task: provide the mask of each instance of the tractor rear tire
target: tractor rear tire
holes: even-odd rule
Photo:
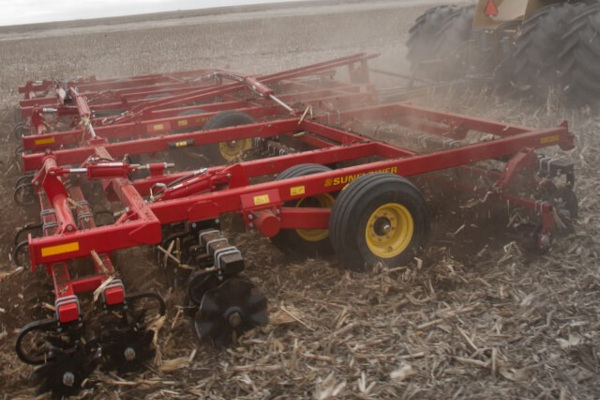
[[[244,151],[248,150],[253,147],[253,139],[251,138],[237,140],[211,144],[206,147],[206,155],[211,161],[217,164],[229,163],[235,161],[238,155]],[[257,122],[252,117],[247,114],[234,110],[227,110],[215,115],[208,120],[203,127],[203,131],[250,124]]]
[[[326,229],[283,229],[275,236],[271,238],[272,243],[281,250],[288,255],[299,258],[314,257],[331,254],[331,243],[329,237],[329,231]],[[332,171],[331,169],[323,165],[317,164],[301,164],[288,168],[277,176],[276,181],[305,176],[317,173]],[[316,207],[331,208],[334,203],[334,196],[328,193],[324,193],[316,196],[306,197],[285,203],[285,207]]]
[[[427,61],[437,59],[434,49],[438,33],[441,28],[443,21],[461,8],[456,5],[442,5],[428,10],[416,19],[414,24],[409,31],[409,38],[406,44],[408,49],[407,58],[411,66],[412,72],[420,76],[425,77],[435,78],[435,65],[433,71]]]
[[[562,38],[568,31],[570,21],[587,6],[582,3],[561,3],[547,6],[540,9],[523,24],[522,32],[517,41],[514,58],[513,82],[518,89],[527,92],[531,92],[535,97],[546,98],[550,89],[557,86],[560,82],[559,59],[560,50],[562,46]]]
[[[600,4],[589,6],[571,21],[569,30],[563,38],[564,46],[560,56],[562,74],[565,81],[565,90],[573,101],[580,104],[595,104],[600,100]]]
[[[345,268],[353,271],[364,272],[377,263],[381,263],[390,268],[411,262],[415,256],[423,249],[430,230],[430,216],[424,197],[414,185],[404,178],[396,175],[384,173],[375,173],[361,176],[350,183],[341,191],[332,208],[330,219],[330,232],[332,245]]]
[[[435,79],[443,81],[448,81],[465,77],[469,69],[468,54],[468,45],[470,40],[475,11],[475,6],[468,6],[459,9],[447,17],[443,22],[437,34],[436,42],[434,48],[434,53],[439,61],[435,69]]]

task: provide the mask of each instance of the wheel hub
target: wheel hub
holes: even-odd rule
[[[68,386],[66,387],[71,387],[74,385],[75,381],[75,376],[72,372],[68,371],[63,374],[63,380],[62,378],[63,385]]]
[[[252,139],[243,139],[241,140],[233,140],[219,143],[219,151],[222,157],[227,161],[232,161],[236,159],[240,153],[252,148]]]
[[[200,340],[210,338],[217,347],[221,347],[231,343],[233,333],[239,334],[256,326],[263,325],[268,322],[267,305],[267,300],[264,294],[249,281],[238,278],[230,278],[218,287],[208,290],[204,295],[193,322],[195,332]]]
[[[369,218],[367,223],[365,235],[367,245],[372,253],[381,258],[392,258],[403,252],[409,245],[412,239],[414,232],[414,222],[411,213],[404,205],[396,203],[386,203],[374,211]]]
[[[136,354],[135,349],[131,347],[127,347],[124,352],[124,358],[128,361],[130,362],[135,360],[136,356]]]
[[[386,217],[379,217],[375,222],[373,229],[374,229],[376,235],[382,236],[387,235],[394,229],[396,228],[392,226],[392,225],[391,221]]]

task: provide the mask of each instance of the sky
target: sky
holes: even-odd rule
[[[0,26],[16,25],[55,21],[60,21],[118,16],[180,10],[185,10],[251,4],[285,2],[295,0],[49,0],[0,0]]]

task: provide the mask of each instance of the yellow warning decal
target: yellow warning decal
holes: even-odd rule
[[[263,194],[265,195],[261,195],[255,196],[253,197],[254,205],[256,206],[270,203],[270,199],[268,194]]]
[[[186,119],[184,120],[180,120],[178,121],[178,125],[179,127],[183,127],[188,125],[188,120]]]
[[[294,187],[291,187],[290,190],[290,195],[292,196],[296,196],[305,194],[305,186],[298,186]]]
[[[79,242],[73,242],[69,243],[43,248],[42,247],[41,252],[42,257],[48,257],[50,256],[79,251]]]
[[[158,130],[162,130],[164,129],[164,125],[162,124],[156,124],[153,126],[153,130],[158,131]]]
[[[209,118],[207,117],[200,117],[202,118],[197,118],[195,119],[195,123],[199,123],[197,124],[203,123],[207,121],[208,121]]]
[[[540,143],[543,144],[547,144],[556,142],[560,141],[560,136],[558,135],[555,135],[551,136],[540,138]]]
[[[343,176],[332,178],[327,178],[324,183],[324,187],[328,187],[348,184],[348,183],[357,178],[366,174],[361,172],[361,173],[354,174]],[[398,174],[398,167],[390,167],[388,168],[382,169],[368,172],[367,174],[376,173],[387,173]]]
[[[180,142],[175,142],[175,147],[179,148],[180,147],[186,147],[188,146],[188,142],[186,141],[178,141]]]
[[[37,145],[41,145],[52,144],[56,142],[56,141],[55,137],[49,137],[51,138],[38,139],[34,141],[34,144]]]

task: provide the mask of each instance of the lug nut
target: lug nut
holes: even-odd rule
[[[73,373],[71,372],[66,372],[63,374],[62,381],[63,385],[68,387],[72,387],[74,385],[75,381],[75,377]]]
[[[135,360],[136,356],[136,352],[135,351],[132,347],[127,347],[124,352],[124,356],[126,360],[131,362],[131,361]]]

